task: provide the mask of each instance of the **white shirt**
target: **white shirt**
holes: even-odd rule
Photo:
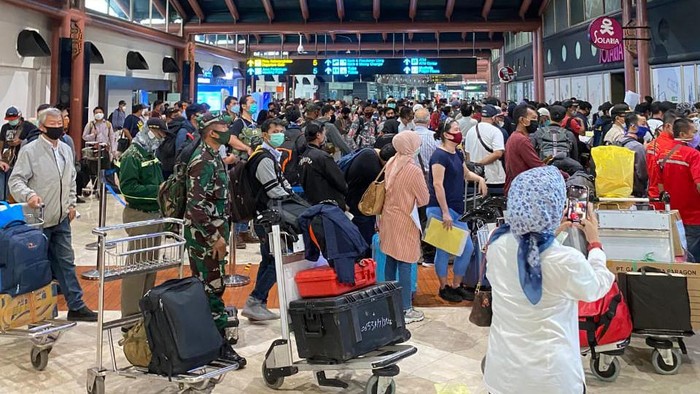
[[[39,138],[51,147],[57,167],[59,173],[59,177],[62,177],[64,169],[66,162],[63,157],[59,152],[58,145],[54,146],[52,142],[47,138],[40,136]],[[57,142],[60,143],[60,141]]]
[[[505,150],[503,134],[499,128],[489,123],[482,122],[478,124],[479,134],[484,143],[493,151]],[[479,162],[490,154],[479,140],[477,134],[476,125],[467,132],[465,139],[465,149],[469,154],[469,160],[475,162]],[[505,184],[506,174],[502,163],[499,159],[485,166],[485,176],[487,184]]]
[[[423,125],[419,125],[415,127],[415,132],[420,136],[422,141],[421,143],[419,155],[422,160],[423,164],[423,171],[429,171],[429,163],[432,156],[435,151],[438,147],[438,142],[435,140],[433,132]],[[420,165],[420,161],[416,159],[418,164]]]
[[[399,119],[399,123],[398,132],[406,131],[407,130],[415,130],[415,126],[416,127],[413,121],[412,121],[405,125],[401,119]]]
[[[487,391],[493,394],[579,394],[583,392],[585,378],[579,348],[578,301],[592,302],[601,298],[609,291],[615,277],[606,267],[606,255],[601,249],[592,249],[587,260],[578,250],[560,245],[557,240],[541,255],[542,277],[542,297],[538,304],[532,306],[521,288],[517,262],[518,242],[512,234],[506,234],[490,245],[487,254],[487,276],[493,289],[493,318],[490,330],[484,379]],[[508,376],[504,379],[504,371],[508,371]]]
[[[467,132],[472,128],[478,123],[476,120],[471,117],[461,117],[458,121],[459,126],[461,132],[463,136],[466,136]]]

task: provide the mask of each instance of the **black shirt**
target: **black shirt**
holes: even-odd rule
[[[315,205],[324,201],[331,200],[335,201],[341,209],[346,210],[346,202],[347,184],[341,170],[330,155],[315,145],[309,144],[299,163],[301,170],[301,176],[300,183],[304,190],[305,197],[310,203]]]
[[[8,156],[11,160],[10,165],[13,165],[21,145],[18,145],[12,149],[8,143],[18,137],[21,140],[26,140],[32,131],[37,130],[37,128],[33,123],[23,120],[18,126],[12,126],[8,123],[4,124],[0,129],[0,142],[4,142],[3,150],[10,149],[14,150],[13,154]],[[1,155],[4,152],[0,152]]]
[[[345,176],[348,187],[347,197],[346,201],[351,213],[356,216],[359,215],[363,216],[358,209],[358,204],[366,190],[379,174],[383,166],[378,155],[374,149],[363,149],[352,161]]]

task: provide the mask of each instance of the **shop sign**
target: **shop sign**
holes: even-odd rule
[[[499,78],[502,83],[506,83],[510,82],[514,80],[516,74],[513,68],[509,66],[505,66],[499,69],[498,74]]]
[[[599,63],[604,64],[611,63],[620,62],[624,61],[624,49],[623,45],[619,45],[614,48],[609,50],[605,50],[601,49],[599,52]]]
[[[615,19],[608,17],[600,17],[593,20],[589,26],[588,33],[589,39],[592,44],[599,49],[604,50],[611,50],[623,44],[623,29],[620,23]]]

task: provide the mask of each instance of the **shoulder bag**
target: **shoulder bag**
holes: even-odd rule
[[[380,172],[373,182],[369,186],[363,195],[358,205],[358,209],[364,216],[375,216],[381,213],[383,208],[386,190],[385,187],[385,181],[380,179],[384,173],[386,165]]]
[[[486,262],[486,254],[484,251],[480,269],[479,280],[476,286],[475,294],[475,298],[472,305],[472,309],[469,318],[470,322],[480,327],[488,327],[491,325],[493,313],[492,308],[492,292],[483,290],[481,288],[485,274]]]

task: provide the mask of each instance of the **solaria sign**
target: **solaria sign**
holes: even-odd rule
[[[623,44],[623,29],[620,23],[615,19],[607,17],[599,17],[592,21],[588,30],[588,37],[593,46],[601,50],[599,59],[600,63],[618,62],[623,60],[624,47]]]

